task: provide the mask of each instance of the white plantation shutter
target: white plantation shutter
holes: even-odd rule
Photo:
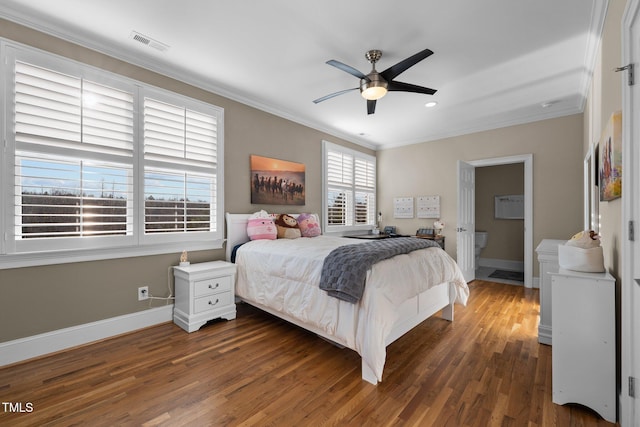
[[[370,225],[375,224],[376,216],[376,205],[375,201],[376,181],[376,170],[374,161],[361,158],[355,158],[355,190],[356,194],[355,199],[355,222],[358,224],[365,224]]]
[[[328,150],[326,158],[327,165],[326,170],[326,178],[328,185],[328,198],[327,219],[329,225],[339,225],[348,226],[353,224],[353,219],[350,213],[353,203],[353,156],[336,150]]]
[[[327,227],[335,231],[342,227],[371,226],[375,224],[376,210],[375,198],[376,188],[376,180],[375,157],[324,141],[324,150],[325,214]]]
[[[16,144],[25,143],[39,143],[48,145],[71,146],[81,142],[81,79],[16,61],[15,66],[15,136]]]
[[[18,240],[23,239],[77,237],[119,235],[131,235],[133,218],[131,201],[133,192],[132,181],[132,166],[128,165],[71,159],[48,155],[44,158],[35,154],[21,153],[16,157],[16,173],[15,235]]]
[[[162,101],[149,97],[144,98],[144,159],[145,215],[144,228],[146,233],[167,233],[200,231],[207,232],[218,230],[216,201],[218,154],[218,117],[216,109],[211,109],[207,112],[200,111],[181,105]]]
[[[133,93],[21,61],[15,61],[15,93],[13,122],[15,131],[14,184],[15,205],[14,236],[26,248],[42,244],[25,240],[56,239],[74,237],[120,235],[131,235],[133,220],[132,204],[133,196],[132,176],[133,170]]]
[[[117,89],[22,62],[15,61],[15,138],[17,149],[32,149],[39,145],[131,157],[133,149],[133,94]]]
[[[66,262],[71,258],[104,259],[116,256],[133,256],[180,251],[220,248],[223,241],[223,171],[224,109],[209,104],[31,48],[14,46],[0,40],[5,102],[3,106],[3,148],[0,152],[0,228],[0,265],[35,265],[39,263]]]
[[[83,143],[92,145],[98,149],[123,155],[131,156],[133,148],[133,98],[132,94],[110,88],[84,80],[83,85]]]
[[[172,162],[178,162],[184,165],[192,165],[206,167],[215,167],[217,162],[217,117],[189,110],[184,107],[157,101],[149,98],[145,98],[144,117],[144,126],[145,134],[144,145],[145,159]]]
[[[327,154],[327,181],[333,185],[342,185],[350,187],[353,183],[353,156],[348,154],[339,152],[340,151],[329,150]]]

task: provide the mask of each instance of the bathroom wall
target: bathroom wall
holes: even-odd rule
[[[476,198],[475,203],[476,231],[487,231],[489,235],[488,244],[482,251],[480,255],[480,265],[496,265],[495,260],[524,262],[524,220],[518,219],[496,219],[494,209],[494,196],[524,194],[524,163],[510,164],[476,168]]]

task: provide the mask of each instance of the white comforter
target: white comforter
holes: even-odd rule
[[[260,240],[248,242],[238,249],[236,259],[238,270],[236,294],[246,301],[255,303],[291,317],[298,321],[330,336],[334,341],[357,351],[381,382],[386,354],[386,340],[398,316],[398,307],[404,302],[434,286],[446,282],[453,284],[450,288],[450,302],[456,302],[466,305],[469,289],[455,261],[444,251],[438,248],[428,248],[397,256],[375,264],[367,274],[367,282],[362,300],[356,305],[330,296],[318,287],[324,258],[333,249],[344,244],[357,244],[367,242],[363,240],[323,236],[312,238]]]

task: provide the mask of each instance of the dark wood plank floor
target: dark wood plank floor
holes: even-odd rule
[[[237,320],[213,322],[192,335],[169,323],[35,360],[0,369],[0,402],[20,403],[25,412],[18,413],[0,409],[0,425],[87,425],[246,426],[399,425],[414,426],[612,426],[588,409],[574,405],[559,406],[551,403],[551,347],[537,344],[538,292],[521,287],[482,281],[471,282],[471,296],[468,307],[457,306],[453,324],[434,316],[389,346],[383,381],[376,387],[360,380],[360,359],[354,351],[336,347],[303,330],[243,304],[239,306]]]

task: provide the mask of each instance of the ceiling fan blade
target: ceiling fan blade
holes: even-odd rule
[[[389,81],[393,79],[409,68],[433,54],[433,52],[429,49],[424,49],[423,51],[419,52],[392,66],[380,73],[385,80]]]
[[[376,103],[378,101],[374,100],[367,100],[367,114],[370,115],[375,113]]]
[[[354,90],[359,89],[359,87],[355,87],[357,88],[351,88],[343,90],[324,96],[313,101],[316,104],[326,100],[343,94]]]
[[[326,62],[326,63],[344,71],[352,75],[361,79],[368,79],[365,74],[364,74],[358,70],[350,66],[336,60],[330,60]]]
[[[399,91],[419,93],[431,95],[436,94],[437,90],[421,86],[396,81],[392,81],[388,83],[387,91]]]

